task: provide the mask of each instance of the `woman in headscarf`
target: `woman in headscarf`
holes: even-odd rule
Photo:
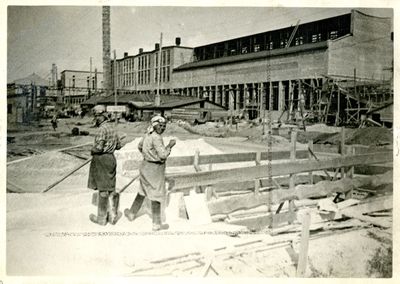
[[[166,160],[170,154],[172,148],[176,143],[175,139],[170,140],[168,145],[165,147],[161,134],[166,130],[166,119],[158,115],[151,119],[151,123],[145,135],[140,142],[138,146],[139,151],[143,154],[143,160],[140,169],[140,187],[137,195],[130,209],[125,209],[124,213],[129,221],[133,221],[142,205],[145,197],[149,198],[151,202],[151,206],[153,226],[153,231],[168,229],[169,225],[161,223],[161,202],[163,202],[166,196],[165,181],[165,164]]]
[[[116,160],[113,152],[122,148],[120,137],[114,128],[113,124],[109,123],[107,117],[104,106],[96,106],[94,109],[95,121],[96,125],[99,129],[98,133],[96,134],[91,152],[92,158],[90,166],[88,182],[88,188],[100,191],[99,192],[98,205],[98,215],[91,214],[89,217],[92,222],[103,226],[109,223],[114,225],[122,215],[122,213],[118,211],[119,195],[116,191]]]

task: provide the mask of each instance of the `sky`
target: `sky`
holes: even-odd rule
[[[160,33],[163,32],[163,45],[173,45],[176,37],[181,37],[181,46],[194,47],[228,39],[284,27],[295,25],[298,20],[303,23],[350,12],[351,8],[294,8],[272,7],[183,7],[111,6],[111,50],[116,50],[117,58],[121,58],[124,52],[134,55],[138,53],[138,49],[143,47],[145,51],[154,50],[154,44],[160,41]],[[58,73],[66,69],[90,71],[90,56],[93,61],[92,69],[102,70],[102,6],[7,6],[7,82],[11,82],[16,79],[23,78],[35,72],[45,79],[49,79],[52,62],[57,65]],[[368,9],[364,8],[358,10],[376,16],[393,17],[393,11],[389,9]]]

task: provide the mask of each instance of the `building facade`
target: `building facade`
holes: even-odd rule
[[[65,70],[61,72],[61,93],[62,101],[67,108],[74,108],[79,106],[81,102],[82,102],[94,95],[104,92],[103,85],[103,73],[95,71],[93,72],[87,71],[69,70]]]
[[[175,68],[172,73],[173,89],[181,95],[203,97],[236,111],[245,110],[271,110],[275,119],[282,111],[291,107],[297,108],[297,103],[301,97],[305,100],[305,109],[311,109],[320,95],[315,93],[315,87],[320,86],[329,78],[355,78],[355,80],[391,80],[391,74],[384,68],[393,64],[393,42],[391,38],[391,19],[371,16],[352,9],[352,12],[334,17],[290,27],[219,42],[194,48],[192,61]],[[288,43],[293,32],[297,28],[289,46]],[[297,102],[292,106],[288,105],[290,101]]]
[[[168,94],[173,93],[174,83],[172,80],[172,75],[173,69],[181,65],[192,61],[193,53],[193,48],[180,46],[180,38],[175,38],[175,45],[162,47],[161,60],[161,68],[159,68],[159,52],[160,48],[159,44],[155,44],[154,50],[144,52],[142,48],[139,49],[139,53],[137,55],[129,56],[128,53],[124,53],[124,57],[116,60],[116,64],[112,63],[112,69],[113,86],[119,91],[128,90],[146,94],[155,93],[158,87],[159,87],[161,94]]]

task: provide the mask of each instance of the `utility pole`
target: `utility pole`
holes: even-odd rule
[[[88,94],[88,98],[92,97],[91,96],[91,90],[93,85],[92,80],[92,57],[90,57],[90,70],[89,79]],[[85,99],[86,101],[86,98]]]
[[[114,96],[115,114],[115,126],[117,126],[117,110],[116,112],[117,104],[117,94],[116,81],[117,77],[116,70],[117,70],[116,65],[116,50],[114,50],[114,54],[113,69],[114,78],[113,82],[114,88]]]
[[[161,69],[162,51],[162,36],[163,34],[161,32],[160,37],[160,42],[158,58],[158,68],[157,73],[158,71],[157,82],[157,90],[155,98],[155,105],[158,106],[160,105],[160,91],[161,73]]]

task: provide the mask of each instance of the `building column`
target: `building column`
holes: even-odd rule
[[[222,104],[225,108],[226,104],[227,99],[226,101],[227,91],[226,92],[225,87],[224,85],[220,86],[222,87],[221,92],[221,106]]]
[[[240,93],[239,86],[237,83],[236,86],[234,90],[235,98],[235,110],[238,111],[240,110]]]
[[[278,96],[278,109],[279,111],[283,111],[284,110],[285,100],[285,96],[284,89],[282,81],[279,81]]]
[[[215,100],[214,102],[218,104],[220,104],[220,96],[219,87],[217,84],[215,87]]]
[[[235,108],[235,104],[234,100],[235,96],[234,87],[233,85],[229,85],[229,90],[228,92],[229,96],[228,103],[229,109],[232,113],[233,112]]]

